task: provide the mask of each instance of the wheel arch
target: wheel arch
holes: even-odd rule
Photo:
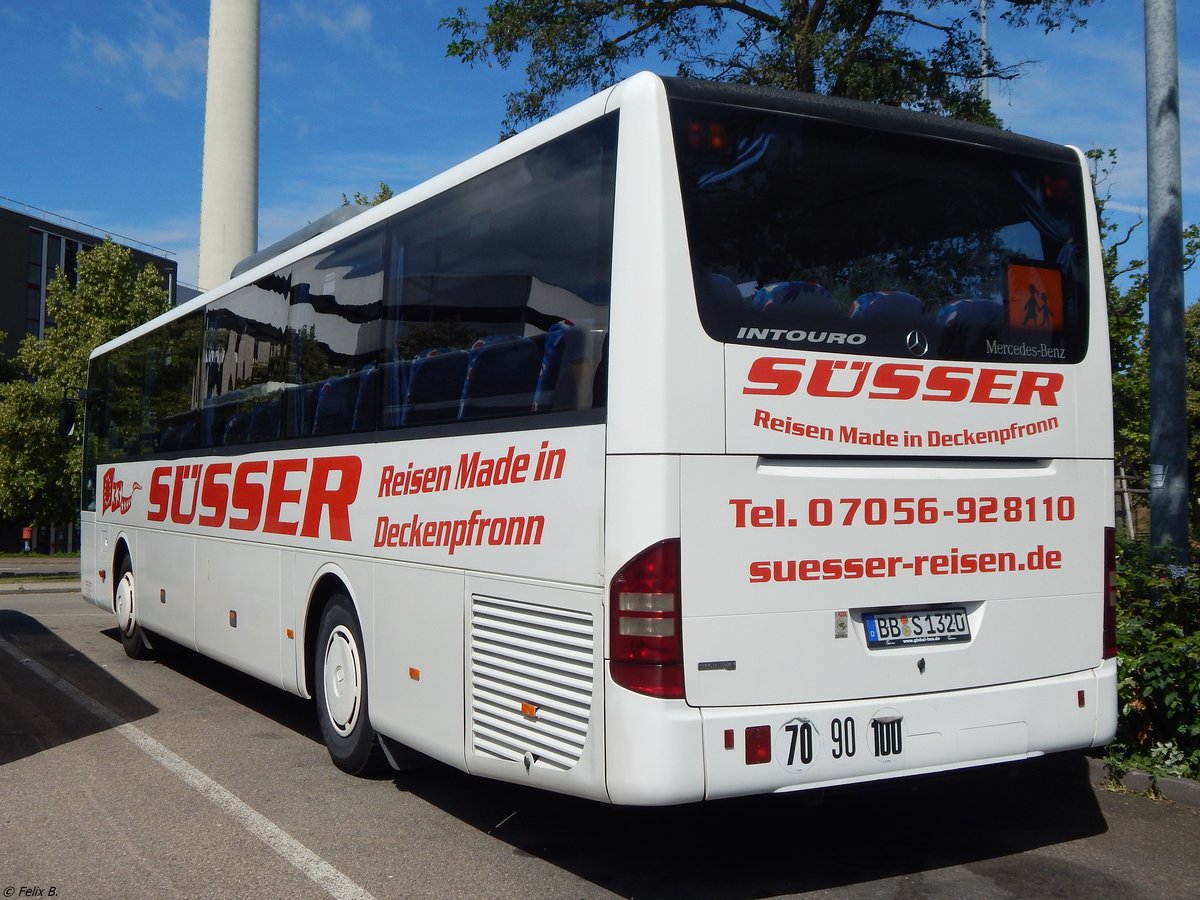
[[[305,698],[312,699],[315,670],[315,653],[320,623],[325,609],[334,595],[341,594],[347,597],[353,607],[361,629],[363,620],[358,601],[350,586],[349,580],[342,571],[333,567],[326,567],[317,574],[309,591],[303,622],[302,643],[303,661],[303,682],[299,686]]]

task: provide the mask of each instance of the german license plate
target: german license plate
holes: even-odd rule
[[[863,614],[868,647],[875,648],[909,645],[920,645],[966,641],[970,639],[970,630],[965,608],[959,607],[933,609],[899,609]]]

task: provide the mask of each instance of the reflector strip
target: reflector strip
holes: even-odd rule
[[[768,763],[772,760],[771,747],[772,734],[770,726],[754,726],[746,728],[745,735],[745,760],[747,765]]]

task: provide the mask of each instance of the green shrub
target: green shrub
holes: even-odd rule
[[[1118,544],[1118,594],[1117,629],[1119,676],[1118,688],[1120,717],[1116,739],[1108,748],[1109,764],[1118,770],[1141,769],[1155,774],[1200,778],[1200,564],[1174,566],[1152,561],[1146,543],[1124,540]]]

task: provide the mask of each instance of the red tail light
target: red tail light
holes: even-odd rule
[[[610,672],[615,683],[633,691],[658,698],[679,699],[684,697],[680,597],[680,551],[678,539],[669,539],[648,547],[624,565],[613,578],[610,590]]]
[[[1116,605],[1117,601],[1116,572],[1115,528],[1104,528],[1104,555],[1105,561],[1104,588],[1103,635],[1103,658],[1108,659],[1117,657],[1116,624]]]

